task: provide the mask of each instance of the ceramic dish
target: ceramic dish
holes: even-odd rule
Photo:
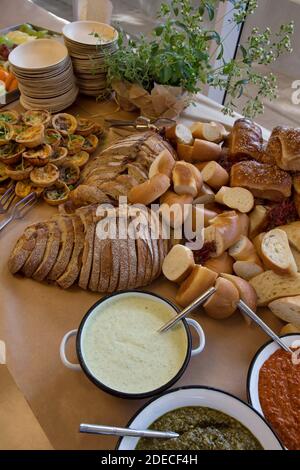
[[[168,412],[182,407],[195,406],[208,407],[222,412],[236,419],[248,429],[260,443],[265,450],[283,450],[282,445],[273,430],[260,414],[240,399],[226,392],[213,388],[202,386],[189,386],[168,391],[147,403],[141,408],[137,412],[126,426],[135,429],[148,429],[154,421]],[[118,450],[134,450],[137,444],[139,438],[125,437],[119,440],[117,447]]]

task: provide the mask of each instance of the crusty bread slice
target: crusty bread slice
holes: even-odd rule
[[[119,254],[120,272],[119,277],[119,281],[118,285],[117,290],[122,290],[126,289],[128,285],[129,275],[129,265],[131,261],[128,254],[128,242],[127,237],[128,239],[127,228],[127,219],[120,215],[117,220],[118,230]]]
[[[74,245],[72,255],[65,271],[57,280],[57,284],[61,287],[65,289],[69,288],[74,284],[77,279],[80,272],[82,261],[82,255],[84,243],[84,228],[80,218],[77,214],[72,219],[73,224],[74,228]]]
[[[97,290],[100,292],[107,292],[109,286],[111,269],[112,261],[111,246],[111,242],[109,238],[107,239],[100,240],[100,267],[98,287]]]
[[[256,205],[252,212],[249,215],[250,224],[249,231],[249,236],[252,240],[254,238],[265,229],[267,221],[267,218],[268,210],[265,206],[261,205]]]
[[[195,265],[193,252],[188,248],[184,246],[179,244],[172,247],[172,248],[166,257],[164,261],[162,269],[164,274],[166,278],[172,282],[181,283],[190,275]]]
[[[11,273],[14,274],[20,271],[34,248],[35,247],[37,235],[36,224],[35,224],[26,228],[22,236],[18,240],[10,255],[8,262],[8,266]]]
[[[236,275],[248,281],[254,277],[259,275],[259,274],[263,273],[264,270],[258,258],[258,257],[251,259],[250,259],[246,261],[236,261],[233,265],[233,269]]]
[[[246,261],[250,258],[257,254],[256,251],[255,247],[251,241],[246,236],[242,236],[229,250],[229,255],[237,261]]]
[[[136,242],[137,254],[137,272],[136,283],[136,287],[140,287],[144,285],[144,281],[146,269],[146,263],[147,259],[148,251],[145,241],[140,238],[137,238]]]
[[[285,275],[281,275],[277,274],[270,270],[262,273],[250,280],[250,284],[252,285],[256,292],[258,297],[258,306],[267,306],[271,302],[275,300],[283,297],[296,296],[300,295],[300,274],[298,273],[293,276]]]
[[[110,280],[108,288],[108,292],[114,292],[117,288],[119,283],[120,267],[120,261],[119,244],[119,240],[117,239],[111,239],[111,265]]]
[[[222,186],[219,190],[215,196],[215,200],[217,203],[222,204],[230,208],[235,209],[242,213],[248,213],[253,209],[254,205],[254,198],[251,192],[246,189],[241,187],[237,187],[231,188],[226,186]]]
[[[54,281],[63,274],[67,267],[71,257],[73,249],[74,241],[74,230],[72,220],[72,216],[66,216],[60,215],[56,220],[59,227],[61,231],[61,244],[59,253],[56,261],[53,267],[47,277],[48,280]]]
[[[80,217],[84,227],[84,245],[82,255],[82,264],[78,283],[81,288],[87,289],[89,282],[92,267],[94,247],[95,231],[96,226],[95,221],[95,217],[96,209],[90,206],[81,208],[76,212]]]
[[[262,239],[261,250],[262,258],[264,263],[267,268],[273,270],[279,274],[292,274],[297,272],[297,266],[290,248],[288,239],[287,235],[283,230],[277,229],[273,229],[266,233]]]
[[[292,247],[290,247],[295,261],[297,266],[297,271],[300,272],[300,252],[294,248]]]
[[[300,328],[300,295],[296,296],[282,298],[272,301],[268,306],[273,313],[278,317],[284,321],[290,323],[294,325],[298,328]]]
[[[36,236],[36,242],[34,248],[31,253],[27,259],[22,269],[22,273],[27,277],[31,277],[36,270],[42,262],[47,244],[49,231],[48,226],[45,222],[45,224],[40,224],[36,228],[37,231]]]
[[[296,221],[291,223],[287,225],[276,227],[279,229],[283,230],[287,235],[290,244],[300,252],[300,221]]]
[[[47,223],[49,232],[47,244],[42,261],[34,273],[33,272],[32,278],[38,281],[41,281],[45,279],[52,268],[57,258],[59,251],[61,236],[61,232],[56,221],[54,220]]]

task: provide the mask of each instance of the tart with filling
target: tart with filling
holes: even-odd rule
[[[35,192],[37,196],[40,196],[43,191],[43,188],[35,187],[32,183],[30,179],[25,179],[27,180],[19,181],[17,182],[15,188],[15,193],[19,198],[23,198],[27,196],[33,192]]]
[[[18,163],[14,165],[8,166],[7,166],[6,170],[7,174],[12,180],[16,181],[20,181],[26,179],[28,179],[30,174],[33,169],[33,166],[28,162],[22,158],[21,162]]]
[[[14,134],[13,127],[12,125],[4,121],[0,121],[0,146],[5,145],[12,139]]]
[[[12,125],[17,124],[19,120],[20,117],[18,112],[13,110],[6,110],[8,111],[4,111],[0,112],[0,121],[2,122],[6,122]]]
[[[14,131],[13,135],[13,139],[15,139],[21,132],[25,131],[28,127],[23,123],[16,123],[18,124],[13,124],[13,131]]]
[[[59,166],[67,161],[68,154],[68,150],[64,147],[58,147],[56,150],[55,148],[50,158],[49,162]]]
[[[58,181],[49,187],[44,190],[43,195],[44,200],[49,204],[53,206],[56,206],[63,203],[67,201],[69,197],[70,190],[66,184],[61,181]]]
[[[52,128],[49,128],[45,130],[45,138],[44,142],[47,144],[51,145],[53,149],[57,149],[61,144],[62,140],[62,137],[60,133],[56,130]]]
[[[96,150],[99,141],[97,136],[93,134],[91,134],[85,138],[84,145],[83,143],[82,149],[90,154],[94,152]]]
[[[81,151],[69,157],[68,156],[67,161],[79,167],[80,168],[84,167],[89,160],[89,154],[85,151]]]
[[[44,140],[44,124],[40,124],[35,126],[30,126],[25,129],[18,134],[15,138],[16,142],[17,142],[24,145],[29,148],[34,148],[42,144]]]
[[[67,185],[73,185],[78,182],[78,181],[80,177],[80,171],[79,167],[70,162],[66,162],[59,167],[59,179]]]
[[[94,134],[99,137],[103,135],[104,134],[104,130],[102,126],[98,123],[96,122],[94,123],[94,127],[93,134]]]
[[[22,157],[22,153],[24,152],[25,148],[24,146],[13,141],[11,141],[5,145],[0,147],[0,161],[8,165],[11,165],[16,163],[20,161]]]
[[[70,114],[66,113],[60,113],[58,114],[57,114],[53,117],[52,122],[53,128],[60,132],[61,134],[66,135],[72,134],[76,132],[77,126],[77,121],[75,117]]]
[[[48,163],[53,152],[52,147],[48,144],[43,144],[39,146],[29,150],[26,150],[23,154],[23,158],[29,162],[34,166],[43,166],[47,164]]]
[[[0,161],[0,185],[9,179],[9,175],[7,173],[7,168],[5,164]]]
[[[22,118],[24,123],[29,126],[34,126],[43,124],[45,128],[46,127],[47,127],[51,121],[51,115],[48,111],[44,110],[28,110],[23,114]]]
[[[70,155],[80,152],[85,142],[85,138],[83,136],[75,134],[70,134],[67,138],[66,140],[66,144],[68,151]]]
[[[78,119],[77,120],[77,128],[76,133],[85,137],[93,133],[96,126],[95,127],[95,122],[89,119],[85,118],[80,118]]]
[[[30,179],[35,186],[45,188],[50,186],[54,184],[59,178],[59,171],[57,167],[53,164],[49,163],[48,164],[42,167],[37,167],[32,170],[30,174]]]

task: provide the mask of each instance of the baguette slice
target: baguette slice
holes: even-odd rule
[[[221,143],[224,139],[228,133],[222,124],[214,122],[207,123],[203,122],[197,122],[192,125],[190,129],[194,138],[201,139],[212,142],[217,143]]]
[[[279,275],[270,270],[262,273],[255,277],[250,280],[250,283],[255,290],[258,297],[258,306],[266,306],[273,301],[283,297],[300,296],[300,274],[298,273],[293,276],[283,275]]]
[[[229,175],[225,169],[215,161],[211,161],[204,167],[201,173],[202,173],[202,177],[204,182],[214,189],[219,189],[223,186],[226,186],[229,180]]]
[[[286,225],[277,227],[278,229],[283,230],[286,234],[288,238],[290,245],[296,249],[300,252],[300,221],[296,221]]]
[[[165,149],[157,156],[151,165],[149,169],[149,179],[150,179],[157,174],[160,173],[164,174],[170,178],[171,178],[173,168],[175,164],[175,161],[172,155],[168,149]]]
[[[253,208],[254,204],[254,198],[251,192],[246,189],[239,187],[232,188],[224,186],[222,186],[215,196],[215,201],[226,206],[230,208],[235,209],[242,213],[246,213],[250,212]]]
[[[203,184],[197,196],[194,200],[193,203],[196,204],[205,204],[214,203],[215,199],[215,195],[213,191],[207,184],[203,183]]]
[[[243,279],[239,277],[226,273],[222,273],[220,276],[232,282],[238,290],[239,292],[240,299],[246,303],[255,313],[257,309],[257,297],[256,293],[254,289],[250,284],[250,283]],[[248,325],[251,324],[251,319],[247,315],[243,314],[245,320]]]
[[[183,160],[187,162],[192,163],[193,161],[192,157],[193,155],[193,146],[191,145],[182,144],[178,143],[177,146],[177,154],[180,160]]]
[[[242,236],[238,242],[233,245],[229,250],[229,255],[237,261],[246,261],[248,260],[257,254],[256,251],[255,247],[251,241],[246,236]]]
[[[207,161],[208,162],[213,160],[213,161],[217,160],[221,157],[222,151],[221,147],[218,144],[204,140],[200,139],[195,139],[193,146],[192,161],[195,162],[203,162]]]
[[[262,258],[264,263],[267,268],[273,270],[279,274],[293,274],[297,273],[297,266],[290,248],[287,235],[283,230],[277,229],[273,229],[265,234],[262,240],[261,248]]]
[[[232,282],[224,278],[217,278],[215,285],[216,291],[204,304],[204,309],[207,315],[215,319],[225,319],[231,316],[236,310],[239,299],[240,298],[238,290]]]
[[[300,252],[294,248],[292,247],[291,246],[291,250],[297,266],[297,271],[300,272]]]
[[[295,327],[300,328],[300,294],[299,296],[282,298],[272,301],[268,306],[272,312],[274,314],[285,322],[292,323]]]
[[[193,253],[190,249],[182,245],[175,245],[170,251],[166,257],[163,263],[162,270],[166,278],[172,282],[180,283],[184,281],[191,273],[195,265]]]
[[[236,261],[233,265],[233,269],[236,275],[248,281],[258,275],[264,272],[264,270],[262,266],[258,257],[253,258],[246,261]]]
[[[190,275],[184,280],[179,289],[176,296],[176,302],[184,307],[188,306],[194,300],[208,289],[214,285],[218,275],[214,272],[204,267],[199,265],[195,265]]]
[[[265,229],[267,221],[267,217],[268,211],[266,207],[262,205],[256,205],[253,211],[249,214],[250,226],[249,231],[249,235],[251,239],[254,238]]]

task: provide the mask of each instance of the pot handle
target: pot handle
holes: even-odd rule
[[[76,336],[77,332],[77,329],[73,330],[71,330],[65,334],[61,342],[60,347],[60,357],[62,362],[67,368],[78,371],[82,369],[81,368],[79,364],[76,364],[72,363],[67,359],[66,354],[66,346],[69,340],[72,336]]]
[[[191,356],[194,356],[200,354],[203,350],[205,346],[205,335],[203,330],[199,323],[195,320],[190,318],[186,318],[186,320],[189,325],[190,326],[194,328],[197,333],[199,337],[199,346],[191,350]]]

